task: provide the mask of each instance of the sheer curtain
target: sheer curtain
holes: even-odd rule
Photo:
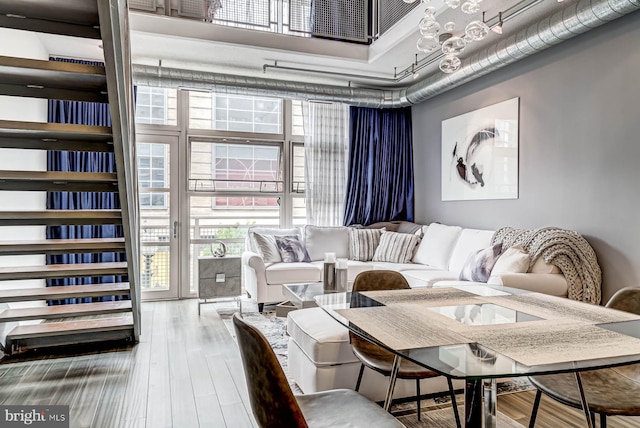
[[[305,192],[307,223],[320,226],[339,226],[343,224],[344,199],[347,177],[348,145],[349,137],[349,109],[347,105],[312,102],[304,102],[303,107],[303,113],[305,140]]]

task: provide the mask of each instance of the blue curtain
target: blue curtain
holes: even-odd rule
[[[381,221],[403,220],[414,221],[414,189],[411,108],[381,109],[350,107],[350,136],[349,159],[344,221],[345,225],[358,224],[367,225]]]
[[[112,126],[108,103],[49,100],[48,107],[48,121],[54,123],[106,126]],[[68,151],[47,151],[47,171],[100,172],[116,173],[114,153],[75,152]],[[113,192],[47,192],[47,209],[120,209],[118,193]],[[46,230],[47,239],[114,238],[123,236],[122,227],[113,225],[88,225],[84,226],[48,226]],[[114,262],[126,261],[125,253],[97,253],[93,254],[68,254],[47,256],[47,264],[64,264]],[[47,286],[77,285],[122,282],[127,281],[126,276],[106,276],[97,278],[85,277],[47,280]],[[49,305],[96,302],[97,301],[114,301],[114,296],[48,301]],[[53,61],[61,61],[103,66],[101,62],[56,58],[49,58]],[[116,296],[117,300],[128,299],[130,296]]]

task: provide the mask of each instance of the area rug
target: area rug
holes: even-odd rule
[[[246,321],[255,326],[263,333],[273,348],[295,394],[302,392],[288,374],[288,359],[287,350],[288,336],[286,332],[286,318],[275,317],[275,311],[267,308],[261,313],[257,311],[257,306],[249,301],[243,301],[243,317]],[[420,427],[424,426],[435,427],[447,427],[451,417],[450,396],[446,393],[445,395],[421,400],[421,406],[424,410],[423,414],[430,414],[429,418],[424,418],[421,422],[417,422],[415,400],[394,404],[391,412],[408,427]],[[514,378],[498,382],[497,387],[499,395],[530,390],[534,388],[527,379],[523,378]],[[235,332],[232,324],[231,317],[238,310],[234,302],[228,303],[215,303],[217,313],[221,317],[231,336],[235,339]],[[511,422],[504,422],[498,417],[499,426],[512,427],[522,426],[503,415],[501,416]],[[464,403],[463,394],[456,394],[457,403]],[[459,414],[463,414],[464,408]]]

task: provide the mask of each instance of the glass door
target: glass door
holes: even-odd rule
[[[136,144],[140,201],[140,225],[141,247],[140,277],[142,300],[174,299],[179,297],[179,231],[180,233],[178,192],[179,184],[179,168],[178,155],[179,139],[177,135],[159,135],[139,133],[136,136]]]

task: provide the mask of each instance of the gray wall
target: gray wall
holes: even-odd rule
[[[640,13],[634,13],[413,107],[416,221],[423,223],[436,221],[468,227],[494,229],[504,226],[528,228],[556,226],[575,230],[584,235],[594,248],[603,271],[603,303],[618,289],[630,285],[640,284]],[[441,124],[442,120],[505,100],[520,96],[519,200],[441,202]]]

